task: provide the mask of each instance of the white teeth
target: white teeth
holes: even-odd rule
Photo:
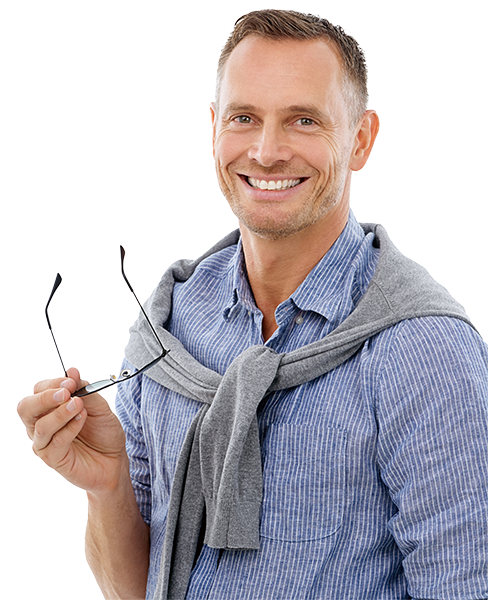
[[[300,179],[281,180],[275,181],[258,180],[248,176],[248,182],[252,187],[263,190],[283,190],[288,189],[294,187],[300,183]]]

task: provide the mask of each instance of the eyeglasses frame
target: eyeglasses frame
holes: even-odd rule
[[[119,377],[112,376],[108,379],[98,381],[87,385],[74,392],[71,396],[84,397],[130,379],[142,373],[152,367],[167,355],[170,350],[165,349],[149,318],[142,305],[139,301],[124,271],[124,264],[125,252],[124,248],[120,246],[122,276],[136,300],[156,339],[161,347],[161,354],[152,360],[146,365],[140,369],[136,369],[135,373],[125,369],[120,373]],[[48,325],[52,335],[56,349],[62,365],[66,377],[68,377],[51,325],[48,313],[48,307],[55,293],[62,281],[61,275],[58,273],[50,296],[45,309],[45,313]]]

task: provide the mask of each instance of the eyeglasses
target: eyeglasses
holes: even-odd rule
[[[161,348],[161,354],[141,369],[137,369],[133,372],[128,369],[122,370],[118,377],[111,375],[109,379],[102,380],[85,386],[74,393],[73,396],[83,397],[130,379],[152,367],[169,353],[163,346],[161,341],[149,319],[144,309],[134,292],[124,272],[124,264],[125,252],[124,248],[120,245],[121,261],[121,270],[124,279],[140,307],[149,325]],[[45,313],[48,325],[50,330],[66,377],[68,376],[55,339],[48,314],[48,307],[55,293],[62,281],[60,274],[58,273],[50,296],[45,309]]]

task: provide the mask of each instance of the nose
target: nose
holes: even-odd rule
[[[271,125],[263,125],[256,134],[256,138],[249,149],[248,154],[249,158],[256,161],[263,166],[268,167],[280,161],[288,161],[292,158],[293,153],[290,147],[287,143],[286,133],[281,130],[279,126],[275,126]]]

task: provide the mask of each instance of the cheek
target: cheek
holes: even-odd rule
[[[294,148],[294,154],[307,164],[320,173],[327,173],[333,170],[339,154],[337,145],[334,140],[326,139],[322,136],[316,136],[303,139]]]
[[[330,179],[334,178],[337,173],[340,169],[343,161],[341,156],[337,149],[328,145],[324,145],[308,152],[307,159],[310,165],[318,171],[320,176]]]
[[[216,160],[215,163],[217,179],[222,191],[229,190],[233,187],[233,183],[225,164],[221,164],[220,160]]]
[[[214,156],[221,168],[225,168],[232,163],[247,156],[247,146],[243,136],[236,135],[230,132],[224,131],[219,134],[214,145]]]

